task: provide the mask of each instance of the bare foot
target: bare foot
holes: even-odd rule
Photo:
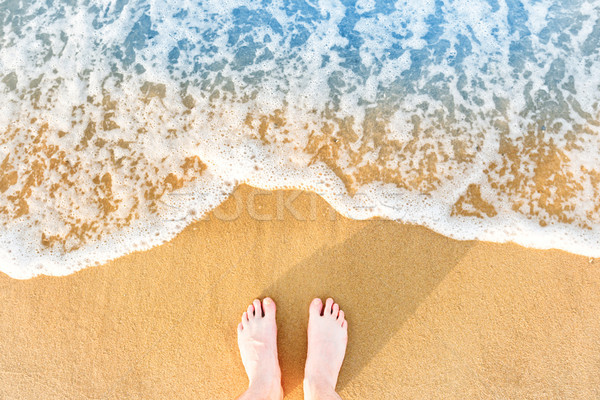
[[[317,298],[311,302],[309,310],[308,337],[308,349],[305,369],[304,386],[305,398],[309,399],[320,398],[339,398],[335,392],[338,376],[344,357],[348,338],[347,331],[348,324],[344,317],[344,313],[331,298],[327,299],[324,308],[322,301]]]
[[[257,298],[242,315],[242,321],[237,327],[238,339],[238,345],[240,350],[242,361],[249,379],[249,388],[239,399],[273,399],[280,400],[284,397],[281,385],[281,374],[278,359],[277,346],[276,307],[274,301],[269,298],[265,298],[262,303]]]

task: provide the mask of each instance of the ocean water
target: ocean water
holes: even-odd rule
[[[359,219],[377,216],[424,225],[453,238],[513,242],[536,248],[556,248],[592,257],[600,256],[600,0],[567,0],[281,1],[3,0],[0,9],[0,271],[19,279],[41,274],[61,275],[166,241],[224,200],[241,182],[264,188],[296,187],[316,191],[344,215]]]

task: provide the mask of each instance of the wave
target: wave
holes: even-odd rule
[[[91,0],[82,4],[61,0],[51,6],[34,1],[0,3],[0,215],[0,270],[18,279],[42,274],[61,275],[164,242],[223,201],[240,182],[263,188],[297,187],[316,191],[342,213],[357,220],[376,216],[424,225],[451,237],[516,243],[537,248],[557,248],[591,257],[600,256],[600,1],[449,1],[399,2],[351,1],[332,2],[290,1],[281,3],[241,1],[167,2]]]

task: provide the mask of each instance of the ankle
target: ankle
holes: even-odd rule
[[[280,380],[273,379],[271,380],[261,380],[250,383],[246,393],[251,394],[253,399],[276,400],[281,400],[283,397],[283,392]]]
[[[305,376],[303,383],[303,387],[305,400],[326,399],[338,399],[339,397],[335,391],[335,383],[329,382],[325,378],[319,377]]]

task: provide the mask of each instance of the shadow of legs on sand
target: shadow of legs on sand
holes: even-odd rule
[[[349,325],[349,344],[338,384],[340,389],[350,382],[380,350],[461,259],[472,245],[471,241],[460,242],[449,239],[440,241],[438,235],[424,228],[409,227],[392,221],[379,220],[369,225],[339,245],[322,248],[292,268],[272,285],[264,291],[263,296],[272,296],[278,304],[279,353],[285,391],[289,392],[302,383],[304,363],[306,355],[306,332],[309,302],[314,297],[333,297],[345,312]],[[414,229],[423,229],[423,236],[418,240],[414,235]],[[431,243],[444,243],[433,247]],[[435,241],[426,239],[435,236]]]

